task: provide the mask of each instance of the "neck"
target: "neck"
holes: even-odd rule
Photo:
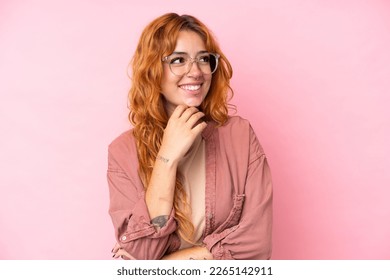
[[[168,117],[169,119],[176,108],[177,106],[170,104],[164,100],[164,105],[165,111]]]

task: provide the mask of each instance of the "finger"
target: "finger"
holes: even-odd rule
[[[191,116],[188,120],[187,123],[191,128],[195,127],[198,122],[199,124],[199,122],[205,115],[204,113],[199,111],[199,112],[196,113],[192,115]]]
[[[122,252],[122,257],[126,257],[128,259],[134,259],[132,260],[136,259],[126,251],[122,249],[121,248]]]
[[[198,124],[192,129],[193,133],[196,133],[194,134],[198,135],[207,127],[207,123],[203,121],[204,122],[202,122]]]
[[[185,122],[187,122],[192,116],[198,112],[200,111],[195,107],[190,107],[188,108],[184,111],[180,117],[180,119],[184,121]]]
[[[128,259],[135,260],[135,258],[126,251],[123,249],[119,249],[113,256],[113,258],[119,258],[119,257],[123,259],[123,257],[126,257]]]
[[[122,257],[123,253],[122,254],[122,249],[120,249],[118,250],[114,253],[112,257],[116,259]]]
[[[112,253],[116,253],[121,247],[117,242],[114,247],[111,251]]]
[[[178,105],[173,112],[171,116],[171,118],[179,118],[188,107],[189,106],[183,105]]]

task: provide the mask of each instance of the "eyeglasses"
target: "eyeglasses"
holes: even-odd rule
[[[168,63],[170,69],[173,74],[177,76],[182,76],[188,73],[192,67],[192,63],[196,62],[198,67],[203,74],[211,74],[215,72],[218,66],[218,60],[221,55],[214,53],[205,52],[199,54],[194,58],[190,57],[187,53],[173,53],[172,55],[164,57],[161,61]]]

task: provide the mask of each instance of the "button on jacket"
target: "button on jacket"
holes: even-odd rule
[[[272,188],[271,175],[265,154],[252,128],[247,120],[237,117],[230,117],[225,125],[218,127],[211,121],[201,135],[205,139],[206,150],[205,219],[205,229],[203,233],[203,243],[212,254],[215,259],[270,259],[272,249],[271,243],[272,229]],[[108,169],[107,173],[110,195],[109,213],[113,222],[116,238],[121,247],[136,259],[160,259],[165,255],[178,250],[180,246],[180,239],[176,233],[177,225],[173,208],[166,225],[157,232],[151,223],[145,200],[145,190],[138,173],[138,161],[135,140],[131,129],[118,137],[108,147]]]

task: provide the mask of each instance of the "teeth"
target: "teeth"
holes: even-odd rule
[[[186,90],[195,91],[200,89],[201,85],[183,85],[179,87],[183,88],[182,89]]]

